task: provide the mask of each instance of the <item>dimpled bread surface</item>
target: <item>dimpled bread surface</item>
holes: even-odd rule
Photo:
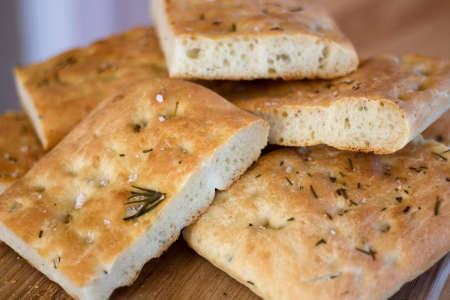
[[[152,0],[152,14],[171,77],[188,78],[245,80],[260,78],[302,79],[307,78],[333,78],[347,74],[355,70],[358,64],[358,57],[351,43],[339,29],[333,20],[322,8],[318,7],[311,1],[287,0],[283,1],[223,0],[210,1],[206,0]]]
[[[160,255],[178,236],[182,228],[194,220],[213,200],[215,189],[225,189],[260,155],[260,151],[267,143],[268,127],[263,120],[237,108],[218,95],[196,84],[176,80],[160,79],[140,81],[123,90],[108,101],[104,102],[31,169],[26,175],[7,190],[0,198],[0,238],[39,270],[63,287],[69,294],[80,299],[106,299],[116,287],[132,283],[145,262]]]
[[[212,263],[265,299],[386,299],[397,291],[404,283],[413,279],[430,267],[450,250],[450,168],[448,147],[434,141],[424,142],[419,138],[403,149],[391,155],[377,155],[343,151],[324,146],[305,148],[282,149],[263,155],[253,167],[226,191],[218,193],[213,203],[205,214],[193,225],[184,230],[183,237],[193,249]]]

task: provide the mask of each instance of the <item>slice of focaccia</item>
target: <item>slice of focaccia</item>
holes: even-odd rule
[[[423,132],[423,136],[426,138],[430,139],[434,139],[439,142],[448,146],[450,145],[450,110],[446,110],[448,111],[445,113],[436,121],[428,128]]]
[[[16,86],[23,106],[30,117],[41,141],[45,149],[49,149],[57,143],[81,120],[104,99],[113,93],[120,87],[139,79],[160,76],[167,76],[163,55],[159,47],[155,32],[152,28],[136,28],[127,32],[112,36],[104,40],[99,41],[85,48],[68,51],[41,63],[15,68],[15,74]]]
[[[152,13],[171,77],[211,79],[240,79],[273,78],[295,79],[310,78],[333,78],[347,74],[355,70],[358,64],[358,57],[351,43],[338,28],[329,15],[310,1],[288,0],[284,1],[224,0],[211,1],[207,0],[152,0]]]
[[[32,126],[25,114],[18,112],[9,112],[0,116],[0,194],[14,182],[25,174],[44,153],[37,137],[34,133]]]
[[[256,159],[267,142],[268,126],[263,120],[237,108],[216,94],[196,84],[165,79],[142,81],[131,86],[100,106],[72,131],[22,178],[0,196],[0,238],[39,270],[63,287],[69,294],[80,299],[105,299],[119,286],[131,284],[145,262],[160,255],[179,235],[181,229],[192,222],[213,200],[215,189],[225,189]]]
[[[336,150],[326,146],[278,150],[265,155],[244,175],[226,191],[219,193],[206,213],[200,217],[199,221],[185,230],[183,235],[192,248],[215,265],[265,299],[386,299],[393,294],[406,282],[413,279],[432,265],[450,250],[450,153],[446,147],[434,141],[427,142],[416,141],[394,154],[381,156]]]
[[[446,60],[415,55],[408,55],[399,58],[394,56],[384,55],[363,61],[356,72],[345,77],[329,81],[286,81],[226,82],[206,82],[205,85],[211,87],[238,106],[262,117],[271,124],[269,142],[273,144],[292,146],[308,146],[320,144],[326,144],[340,149],[384,154],[395,152],[403,147],[432,123],[450,107],[450,62]]]

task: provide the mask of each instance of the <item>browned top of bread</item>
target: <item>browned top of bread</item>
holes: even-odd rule
[[[166,2],[166,11],[168,20],[175,35],[189,35],[202,36],[210,38],[220,38],[224,36],[259,35],[298,35],[302,34],[316,36],[334,42],[348,45],[352,47],[349,41],[338,28],[332,19],[326,12],[311,1],[299,0],[272,1],[232,0],[218,0],[214,1],[202,0],[171,0]]]
[[[172,80],[159,79],[141,81],[134,84],[109,100],[104,102],[34,166],[31,170],[0,197],[0,222],[55,268],[78,286],[82,287],[96,278],[105,275],[120,253],[131,245],[158,220],[158,214],[187,183],[189,176],[203,166],[206,159],[240,130],[262,120],[251,114],[237,108],[213,92],[192,83]],[[131,192],[144,193],[139,188],[151,189],[165,194],[163,201],[152,210],[131,220],[123,220],[128,216],[134,216],[138,210],[126,202],[141,198],[128,199]]]
[[[284,110],[300,111],[305,108],[326,108],[334,104],[351,99],[373,100],[378,101],[379,105],[389,107],[396,111],[400,111],[409,131],[405,132],[407,142],[421,132],[444,111],[450,106],[450,61],[443,59],[410,54],[400,57],[389,55],[382,55],[362,61],[357,71],[345,77],[327,81],[323,80],[305,81],[265,81],[243,82],[205,82],[204,84],[213,89],[238,106],[242,108],[260,115],[267,114],[275,115]],[[361,114],[365,113],[364,108],[360,107]],[[383,153],[382,149],[376,149],[378,153]],[[369,148],[362,151],[375,151]]]
[[[32,125],[24,114],[20,112],[9,112],[0,116],[0,194],[2,190],[1,185],[5,187],[24,175],[44,153],[37,137],[33,131]]]
[[[450,145],[450,110],[446,110],[448,111],[444,114],[428,128],[424,131],[422,135],[426,138],[430,139],[434,139],[439,142],[446,145]]]
[[[448,149],[440,143],[416,141],[411,143],[399,152],[389,155],[373,155],[335,150],[325,146],[278,150],[265,155],[243,176],[226,191],[218,194],[209,210],[194,224],[184,231],[184,237],[196,251],[265,299],[387,299],[404,283],[419,275],[450,250],[450,166]]]
[[[43,133],[41,140],[45,148],[50,148],[58,142],[90,111],[94,108],[106,97],[110,95],[120,87],[138,79],[159,76],[166,76],[164,57],[159,47],[153,28],[139,27],[94,43],[88,47],[67,51],[44,62],[16,68],[16,79],[26,92],[26,96],[21,94],[22,101],[27,101],[23,98],[28,97],[38,118],[36,126],[41,126]]]

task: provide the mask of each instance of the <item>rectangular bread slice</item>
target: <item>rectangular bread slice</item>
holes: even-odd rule
[[[10,186],[14,182],[25,174],[44,153],[42,148],[30,122],[25,114],[21,112],[8,112],[0,116],[0,194]]]
[[[294,0],[277,1],[231,0],[169,0],[152,0],[152,18],[155,24],[171,77],[185,78],[246,80],[260,78],[300,79],[305,78],[335,78],[349,73],[355,70],[358,64],[358,56],[349,40],[342,33],[329,15],[322,9],[310,1]]]
[[[79,122],[104,99],[113,93],[119,88],[138,79],[167,76],[163,55],[159,47],[155,32],[152,28],[138,27],[123,33],[112,36],[84,48],[71,50],[42,62],[15,68],[15,76],[17,91],[23,106],[30,118],[44,148],[49,149],[55,145]]]
[[[199,218],[198,222],[184,230],[183,236],[194,250],[264,299],[386,299],[397,291],[404,283],[413,279],[430,267],[450,250],[450,191],[449,187],[450,157],[447,147],[434,141],[426,142],[419,139],[400,151],[390,155],[364,154],[337,150],[325,146],[278,150],[262,156],[254,166],[226,191],[218,193],[208,211]]]
[[[424,138],[430,139],[434,139],[439,142],[448,146],[450,145],[450,110],[446,110],[448,111],[442,115],[442,116],[423,132],[423,134]]]
[[[243,82],[206,82],[205,84],[238,106],[262,117],[271,125],[269,143],[288,146],[310,146],[320,144],[326,144],[339,149],[383,154],[395,152],[403,147],[437,119],[450,107],[450,60],[413,55],[398,57],[390,55],[382,55],[362,61],[356,72],[344,77],[329,81],[267,81]]]
[[[191,223],[213,201],[215,189],[224,190],[256,159],[267,142],[268,126],[262,119],[239,109],[211,91],[192,83],[166,79],[140,81],[123,90],[93,112],[44,157],[22,178],[0,196],[0,238],[34,266],[74,297],[81,299],[106,299],[116,287],[132,284],[145,262],[158,256],[176,240],[182,228]]]

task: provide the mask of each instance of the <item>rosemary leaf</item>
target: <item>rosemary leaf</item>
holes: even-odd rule
[[[316,199],[319,198],[312,185],[310,185],[310,188],[311,192]]]
[[[437,216],[439,215],[439,211],[441,203],[441,198],[440,200],[439,195],[436,199],[436,200],[434,208],[434,215]]]

